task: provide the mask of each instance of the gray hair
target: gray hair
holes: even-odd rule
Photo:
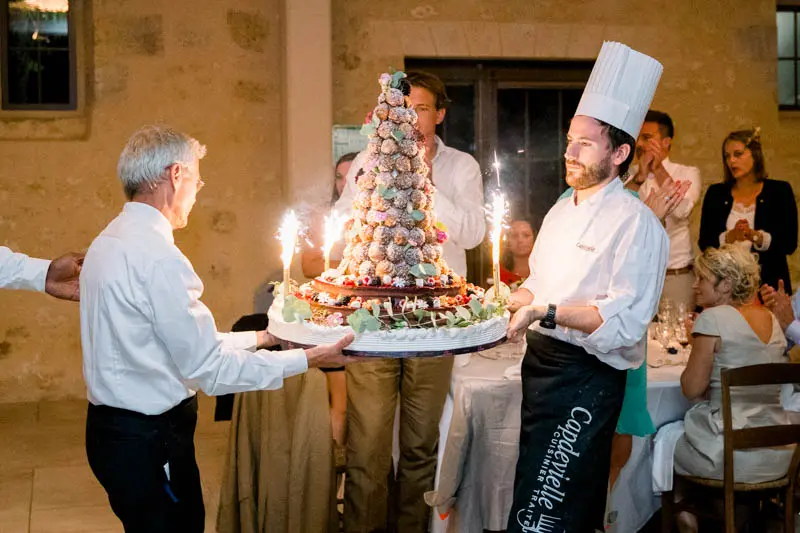
[[[193,138],[166,126],[153,125],[142,127],[131,136],[122,152],[118,163],[117,172],[123,186],[126,198],[130,200],[137,194],[148,188],[153,189],[162,178],[166,169],[175,163],[190,165],[196,160],[202,159],[206,153],[206,147]]]

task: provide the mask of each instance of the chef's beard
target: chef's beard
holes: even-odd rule
[[[589,188],[600,183],[608,178],[611,172],[612,166],[610,153],[605,159],[600,162],[587,167],[579,162],[576,161],[571,164],[580,165],[581,169],[579,174],[567,172],[566,179],[567,183],[576,190],[581,190]]]

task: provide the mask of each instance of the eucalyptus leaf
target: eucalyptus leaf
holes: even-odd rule
[[[366,331],[377,331],[380,329],[381,323],[378,319],[373,316],[369,316],[364,320],[366,327]]]
[[[421,221],[425,218],[425,214],[418,210],[412,210],[410,214],[412,218],[416,221]]]
[[[353,313],[347,317],[347,322],[350,327],[357,333],[363,333],[365,329],[363,321],[360,315],[356,312],[357,313]]]
[[[483,312],[483,307],[481,303],[475,298],[472,298],[469,303],[470,310],[472,311],[475,316],[480,317],[482,310]]]
[[[371,307],[373,317],[377,319],[380,315],[381,311],[380,305],[373,303]]]
[[[420,264],[418,264],[411,267],[410,272],[411,274],[417,278],[425,277],[425,274]]]
[[[380,120],[378,116],[377,115],[373,113],[371,121],[371,124],[377,128],[380,124]]]
[[[398,142],[402,141],[405,137],[405,134],[400,130],[394,130],[392,133],[392,137]]]
[[[425,311],[421,309],[415,309],[413,313],[417,320],[421,320],[423,319],[425,315]]]
[[[410,249],[413,246],[409,243],[407,243],[404,248],[404,252]]]
[[[397,71],[392,74],[392,79],[391,86],[394,88],[399,88],[400,84],[400,80],[401,80],[406,77],[405,73],[401,71]]]
[[[436,321],[436,316],[435,312],[431,311],[430,314],[430,318],[434,327],[434,328],[438,328],[438,325]]]
[[[370,124],[365,124],[361,126],[360,134],[366,136],[372,135],[376,133],[376,128],[373,124],[369,123]]]
[[[398,191],[394,188],[388,188],[382,196],[386,199],[392,199],[396,197],[398,193]]]
[[[433,276],[436,274],[436,270],[435,265],[434,265],[430,263],[424,263],[420,265],[423,273],[428,276]]]
[[[472,316],[472,315],[468,309],[462,306],[458,306],[456,309],[456,314],[461,318],[467,321],[471,320]]]

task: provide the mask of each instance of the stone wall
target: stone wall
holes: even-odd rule
[[[676,144],[671,159],[699,167],[706,186],[722,179],[721,142],[729,131],[755,125],[762,127],[768,167],[773,177],[788,180],[800,191],[800,117],[778,113],[776,90],[776,37],[774,0],[739,1],[735,0],[684,1],[656,0],[645,4],[632,0],[580,0],[568,2],[553,0],[489,0],[430,2],[425,4],[411,0],[377,3],[366,0],[334,0],[334,123],[358,123],[372,106],[377,93],[376,76],[390,66],[400,67],[405,56],[454,58],[551,59],[594,59],[603,40],[618,40],[659,59],[666,68],[652,107],[669,112],[676,124]],[[800,277],[800,264],[797,253],[790,261],[794,279]],[[694,232],[699,230],[699,207],[693,215]]]
[[[143,123],[167,123],[192,135],[208,146],[208,153],[200,168],[207,185],[199,195],[188,229],[176,232],[176,240],[206,284],[205,299],[222,328],[229,328],[236,318],[252,311],[252,294],[269,270],[278,267],[276,241],[271,237],[280,214],[282,141],[281,128],[281,2],[277,0],[234,0],[222,2],[194,2],[186,0],[125,2],[94,0],[87,30],[92,95],[84,118],[87,128],[74,128],[75,120],[14,120],[6,115],[0,117],[0,243],[41,258],[84,248],[120,210],[124,200],[116,175],[116,160],[129,135]],[[0,296],[0,401],[21,401],[83,395],[78,306],[31,293],[1,291]],[[35,140],[43,130],[56,140]]]
[[[59,121],[16,121],[0,113],[0,242],[32,255],[48,256],[85,247],[119,210],[124,200],[114,174],[117,157],[129,134],[142,123],[167,122],[199,138],[210,150],[200,169],[207,185],[200,195],[189,226],[175,237],[206,284],[205,300],[224,329],[250,309],[253,290],[271,272],[279,268],[273,235],[286,198],[284,103],[282,0],[228,0],[220,2],[94,0],[90,6],[88,66],[91,92],[85,117]],[[674,160],[699,166],[707,185],[721,178],[720,143],[728,131],[756,124],[762,127],[770,171],[800,190],[800,118],[776,111],[775,0],[653,0],[645,4],[631,0],[446,0],[426,3],[415,1],[332,0],[333,123],[360,123],[377,95],[376,76],[390,66],[401,69],[405,56],[553,59],[591,59],[605,39],[619,40],[662,60],[666,70],[653,106],[671,113],[678,126]],[[83,395],[77,306],[36,295],[6,291],[0,293],[0,402]],[[307,147],[311,151],[331,150],[317,139]],[[800,275],[800,264],[792,258],[793,277]],[[323,44],[309,39],[311,51]]]

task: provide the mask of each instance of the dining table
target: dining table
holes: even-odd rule
[[[513,498],[513,487],[520,431],[522,390],[520,368],[525,348],[524,344],[507,343],[487,351],[457,356],[454,363],[450,391],[440,423],[440,441],[435,490],[426,494],[426,501],[434,508],[431,529],[434,533],[479,533],[505,530]],[[652,491],[652,457],[653,435],[634,438],[631,454],[608,498],[606,515],[607,531],[625,533],[638,531],[660,507],[660,497]],[[647,392],[647,408],[656,428],[683,418],[690,405],[681,392],[680,383],[685,357],[668,353],[659,343],[651,339],[648,343]]]

